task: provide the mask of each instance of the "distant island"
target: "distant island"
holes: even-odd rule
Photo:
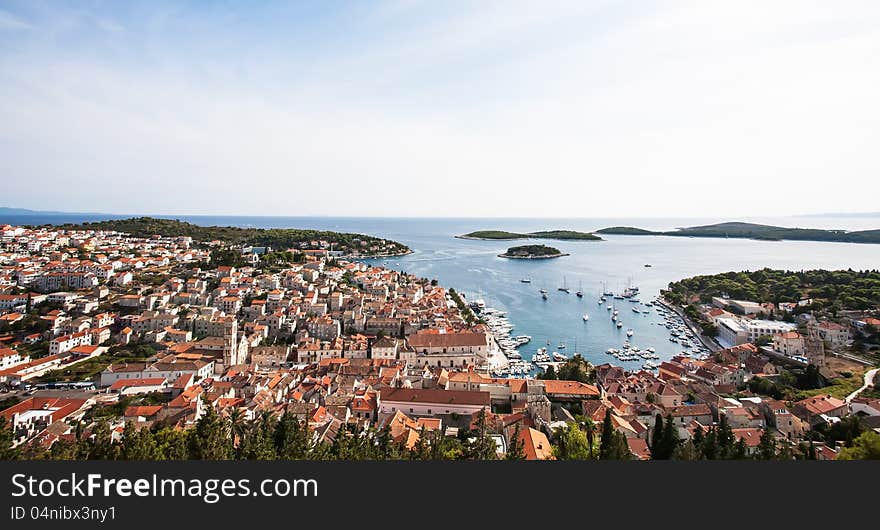
[[[509,248],[505,253],[497,255],[500,257],[515,259],[544,259],[555,258],[570,255],[563,253],[558,249],[543,245],[524,245]]]
[[[473,232],[455,237],[462,239],[489,240],[506,240],[529,239],[545,239],[568,240],[597,241],[603,240],[602,238],[591,233],[568,230],[554,230],[519,233],[500,230],[484,230]]]
[[[869,243],[880,243],[880,229],[855,231],[793,228],[738,222],[728,222],[709,225],[684,228],[670,231],[652,231],[633,227],[621,226],[606,228],[596,231],[601,234],[618,235],[652,235],[721,238],[742,238],[773,241],[790,240],[830,242]]]
[[[321,242],[326,243],[326,250],[335,250],[352,257],[384,257],[404,255],[413,252],[405,245],[395,241],[359,234],[304,229],[284,228],[270,228],[272,229],[210,226],[202,226],[178,220],[147,217],[106,220],[102,221],[60,225],[59,228],[71,230],[93,230],[116,231],[130,234],[136,237],[150,237],[156,235],[168,237],[189,237],[198,242],[220,241],[227,244],[246,246],[271,247],[277,250],[292,248],[306,250],[325,248]]]

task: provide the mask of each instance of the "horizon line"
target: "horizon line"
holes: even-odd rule
[[[719,218],[777,218],[808,217],[880,217],[880,211],[838,212],[828,212],[766,215],[695,215],[663,216],[633,215],[623,216],[615,215],[586,217],[582,216],[560,216],[556,215],[540,216],[493,216],[429,215],[425,216],[409,215],[344,215],[322,214],[318,215],[270,214],[200,213],[126,213],[104,212],[86,212],[47,210],[34,210],[27,208],[0,206],[0,217],[5,209],[26,211],[7,215],[34,216],[42,215],[47,216],[81,215],[96,216],[112,216],[132,218],[143,217],[169,218],[180,217],[230,217],[253,218],[321,218],[365,219],[696,219]]]

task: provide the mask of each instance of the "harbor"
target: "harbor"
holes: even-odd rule
[[[604,286],[596,295],[596,305],[591,319],[582,284],[573,298],[565,278],[554,296],[580,301],[586,311],[580,314],[580,325],[570,333],[566,328],[570,321],[559,322],[559,328],[545,332],[540,341],[534,341],[532,335],[516,332],[515,316],[504,310],[487,306],[482,293],[469,304],[472,309],[486,325],[496,347],[488,364],[489,373],[495,377],[532,378],[552,367],[556,369],[574,355],[580,355],[594,364],[609,363],[632,371],[643,370],[656,371],[661,362],[677,355],[685,355],[699,359],[706,358],[712,351],[679,313],[656,297],[642,301],[640,288],[631,284],[621,291],[613,291]],[[579,351],[577,341],[578,334],[589,333],[607,336],[604,346],[598,348],[593,344],[583,351]],[[545,304],[550,297],[547,288],[536,289],[535,304]],[[530,289],[531,279],[522,278],[520,284]],[[628,317],[634,320],[624,323],[624,309]],[[647,328],[651,333],[640,332]]]

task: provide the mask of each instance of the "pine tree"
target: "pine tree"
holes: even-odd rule
[[[300,421],[292,414],[285,411],[276,425],[274,439],[277,457],[284,460],[305,459],[309,454],[310,450],[308,436],[308,429],[307,425],[302,425]]]
[[[0,460],[14,460],[19,458],[20,454],[20,450],[13,447],[14,441],[14,435],[11,424],[7,421],[5,417],[0,416]]]
[[[739,440],[734,444],[732,454],[729,459],[736,460],[740,460],[747,459],[748,455],[746,443],[744,438],[739,438]]]
[[[558,377],[555,369],[552,365],[548,366],[544,372],[538,375],[538,379],[549,380],[556,380]]]
[[[662,459],[663,450],[662,447],[663,431],[664,431],[662,415],[658,413],[655,417],[655,422],[651,437],[651,442],[650,447],[652,459]]]
[[[662,431],[662,436],[660,444],[660,457],[657,459],[671,459],[673,456],[680,443],[680,439],[677,426],[674,423],[674,421],[671,415],[667,415],[665,421]]]
[[[92,460],[114,460],[118,458],[119,454],[119,446],[112,441],[112,435],[108,423],[102,420],[98,422],[94,425],[88,451],[88,458]]]
[[[232,456],[232,441],[228,421],[220,416],[211,405],[206,405],[205,414],[198,420],[190,438],[190,454],[193,459],[210,460],[229,460]]]
[[[419,437],[416,443],[410,451],[410,458],[413,460],[426,460],[429,458],[430,452],[429,440],[427,439],[426,430],[423,425],[419,433]]]
[[[185,460],[190,459],[189,452],[189,437],[192,431],[191,430],[181,431],[166,427],[156,431],[153,436],[156,443],[156,460]]]
[[[506,460],[525,460],[524,443],[520,438],[521,429],[519,423],[517,423],[512,436],[508,444],[508,448],[505,457]]]
[[[610,459],[613,455],[615,441],[614,438],[616,431],[613,426],[610,409],[606,409],[606,413],[603,422],[600,443],[599,459],[603,460]]]
[[[615,459],[620,460],[633,460],[635,457],[630,449],[626,436],[621,432],[616,432]]]
[[[714,426],[709,428],[701,445],[701,456],[707,460],[714,460],[719,458],[719,453],[717,429]]]
[[[245,423],[240,429],[240,445],[238,449],[239,458],[245,459],[264,460],[271,460],[276,458],[276,452],[274,440],[275,427],[273,418],[271,412],[264,411],[259,418],[255,419],[249,423]]]
[[[488,429],[486,409],[482,408],[477,416],[477,427],[475,435],[468,443],[466,454],[469,459],[484,460],[493,460],[497,459],[497,447],[495,442],[488,434]]]
[[[680,445],[673,456],[673,459],[686,461],[691,460],[699,460],[699,452],[693,440],[686,440],[686,441]]]
[[[726,459],[730,458],[734,451],[735,439],[731,428],[727,420],[726,415],[721,414],[719,420],[717,431],[718,457],[720,459]]]
[[[698,427],[695,431],[690,441],[694,449],[694,460],[700,460],[703,456],[703,445],[705,440],[705,436],[702,427]]]
[[[387,425],[375,434],[376,442],[377,459],[382,460],[395,460],[399,458],[398,452],[397,448],[392,439],[390,430],[390,426]]]
[[[151,431],[145,428],[139,430],[132,421],[128,421],[124,427],[121,454],[122,459],[127,460],[153,460],[156,455],[156,444]]]
[[[777,449],[775,436],[771,433],[769,429],[765,429],[761,436],[756,456],[760,460],[772,460],[776,458]]]
[[[76,460],[78,451],[76,442],[63,439],[58,439],[51,446],[46,457],[52,460]]]

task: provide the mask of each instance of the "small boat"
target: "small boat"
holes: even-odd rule
[[[638,308],[634,307],[632,307],[632,311],[635,313],[640,313],[640,310]]]
[[[582,281],[579,285],[579,288],[577,292],[575,293],[577,297],[581,298],[585,295],[584,294],[582,290]]]
[[[529,278],[523,278],[519,281],[521,281],[521,283],[531,283],[531,279]]]
[[[583,321],[585,322],[589,320],[589,315],[586,313],[584,313],[582,317]]]
[[[547,300],[548,298],[547,293],[542,293],[542,298],[543,300]]]
[[[606,309],[610,311],[612,308],[612,306],[611,305],[607,305],[606,308]]]
[[[564,355],[554,351],[552,354],[553,359],[558,362],[563,362],[567,360],[567,357]]]
[[[563,279],[563,285],[557,289],[559,290],[557,291],[561,291],[566,293],[570,293],[570,289],[567,286],[565,276]]]
[[[632,337],[634,333],[634,332],[632,328],[629,328],[626,332],[626,334],[628,337]]]
[[[647,263],[643,266],[647,268],[649,268],[653,266],[649,263]]]
[[[564,343],[560,343],[558,346],[559,349],[564,349],[566,348],[566,344]]]
[[[617,321],[616,325],[617,327],[618,328],[622,328],[623,325],[622,321]]]
[[[538,291],[542,293],[542,294],[546,294],[547,292],[547,290],[542,288]]]

